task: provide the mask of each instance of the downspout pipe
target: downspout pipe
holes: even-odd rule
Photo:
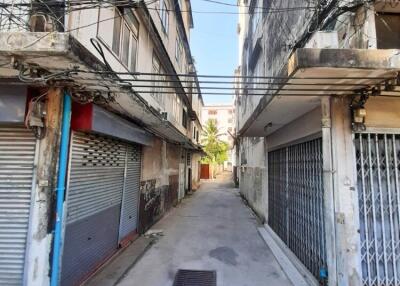
[[[61,136],[58,171],[56,195],[56,220],[54,232],[53,249],[50,286],[57,286],[59,282],[60,265],[62,244],[62,231],[63,213],[65,193],[65,186],[68,163],[68,153],[70,136],[71,114],[71,105],[72,105],[70,93],[65,90],[63,101],[63,110],[61,132]]]

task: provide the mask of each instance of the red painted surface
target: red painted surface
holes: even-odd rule
[[[210,168],[209,164],[201,164],[201,177],[199,178],[204,179],[210,179]]]
[[[135,230],[126,236],[119,244],[120,248],[124,248],[131,244],[131,243],[139,237],[138,232]]]
[[[75,102],[73,102],[72,107],[71,128],[73,130],[89,131],[92,129],[93,115],[93,105],[92,103],[86,104],[82,104]]]

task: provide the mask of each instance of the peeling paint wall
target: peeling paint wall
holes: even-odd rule
[[[38,153],[39,155],[37,180],[35,191],[35,196],[31,218],[31,225],[32,231],[31,244],[28,248],[27,258],[29,262],[26,276],[30,285],[36,285],[41,286],[49,284],[50,258],[52,243],[53,219],[53,207],[55,196],[58,155],[59,148],[62,99],[63,92],[59,89],[49,89],[47,99],[46,137],[40,141]]]
[[[179,175],[179,165],[182,161],[182,155],[183,149],[181,146],[168,143],[161,139],[156,138],[152,147],[143,147],[142,166],[142,173],[140,193],[140,232],[143,233],[162,217],[170,208],[178,203],[178,194],[179,182],[184,179]]]
[[[239,161],[241,165],[239,169],[240,191],[243,196],[248,202],[250,206],[254,209],[261,218],[266,219],[268,213],[267,210],[267,170],[266,168],[267,164],[265,156],[266,153],[265,138],[243,138],[240,146]]]

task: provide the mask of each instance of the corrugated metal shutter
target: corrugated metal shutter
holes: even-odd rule
[[[138,145],[129,145],[127,154],[126,175],[123,196],[121,212],[120,231],[120,241],[124,239],[128,235],[137,229],[138,223],[138,210],[139,198],[140,186],[141,164],[141,147]]]
[[[67,220],[68,224],[94,214],[113,206],[121,203],[125,163],[126,149],[126,145],[119,141],[95,135],[90,135],[78,133],[74,133],[72,146],[69,187],[67,198],[68,202],[67,209]]]
[[[124,180],[125,162],[128,145],[120,141],[92,134],[73,133],[70,158],[70,171],[67,196],[67,223],[65,233],[61,281],[61,285],[75,285],[82,281],[95,267],[101,263],[117,249],[119,228],[120,213]]]
[[[34,175],[34,170],[36,141],[31,132],[23,127],[15,126],[0,126],[0,285],[22,285],[23,283],[25,256],[32,194],[32,186]]]

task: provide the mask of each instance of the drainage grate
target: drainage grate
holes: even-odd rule
[[[179,269],[176,275],[173,286],[216,286],[216,280],[217,274],[216,276],[216,271],[209,271],[189,270],[185,270]]]

